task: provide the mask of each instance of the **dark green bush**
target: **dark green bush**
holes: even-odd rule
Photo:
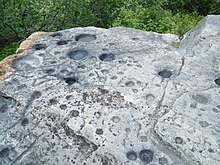
[[[173,12],[188,12],[186,13],[196,12],[200,15],[216,14],[220,14],[220,1],[218,0],[159,0],[160,4],[164,9],[168,9],[172,11]]]
[[[11,42],[20,41],[28,37],[32,33],[36,31],[54,31],[76,27],[91,26],[104,27],[106,28],[114,26],[125,26],[149,31],[153,31],[163,33],[176,33],[181,37],[184,33],[194,26],[202,17],[208,14],[220,14],[220,0],[199,0],[197,1],[189,0],[116,0],[0,0],[0,47],[5,47],[3,45]]]

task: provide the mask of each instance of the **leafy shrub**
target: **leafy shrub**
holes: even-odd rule
[[[204,16],[197,16],[199,15],[195,12],[189,14],[185,13],[178,13],[174,15],[173,16],[173,20],[175,23],[173,29],[173,33],[177,34],[182,38],[184,34],[195,26],[203,17]]]
[[[198,15],[215,14],[220,14],[220,0],[200,0],[196,1],[190,0],[114,0],[0,0],[0,39],[0,44],[5,43],[20,41],[28,37],[32,33],[36,31],[54,31],[76,27],[91,26],[103,27],[106,28],[114,26],[125,26],[149,31],[153,31],[163,33],[175,33],[182,37],[184,33],[193,27],[202,17]],[[13,43],[10,47],[14,48]],[[3,52],[7,52],[4,48]]]
[[[135,28],[148,31],[153,31],[161,33],[172,33],[177,34],[181,37],[190,29],[195,26],[195,25],[202,17],[200,16],[195,12],[189,14],[185,13],[181,13],[173,14],[171,11],[162,9],[162,8],[155,6],[149,8],[145,8],[141,6],[137,6],[137,7],[133,9],[122,7],[119,14],[118,18],[114,21],[112,25],[115,26],[122,26]]]
[[[18,40],[24,39],[32,33],[36,31],[55,31],[70,28],[82,26],[90,26],[109,27],[117,16],[120,8],[127,1],[117,0],[58,0],[54,1],[48,0],[22,0],[17,1],[13,0],[0,0],[0,22],[1,20],[0,28],[0,32],[2,32],[6,29],[11,31],[16,36]],[[8,34],[0,33],[0,35],[6,35]]]

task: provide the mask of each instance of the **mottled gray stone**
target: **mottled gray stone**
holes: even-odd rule
[[[220,76],[220,23],[220,16],[207,16],[193,29],[187,33],[181,42],[178,49],[171,46],[173,42],[178,42],[178,36],[170,34],[161,34],[122,27],[106,29],[92,27],[82,28],[75,28],[48,34],[33,45],[17,60],[10,67],[10,71],[5,74],[5,78],[0,83],[0,165],[24,165],[31,164],[36,165],[45,164],[50,165],[57,164],[68,165],[72,164],[81,165],[139,165],[143,164],[162,165],[192,165],[220,164],[220,87],[218,83]]]

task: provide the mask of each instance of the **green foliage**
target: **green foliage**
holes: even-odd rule
[[[52,0],[0,0],[0,44],[2,44],[2,40],[6,43],[10,42],[9,36],[13,36],[13,41],[20,41],[28,37],[32,33],[36,31],[56,31],[76,27],[90,26],[109,27],[117,16],[120,8],[126,1],[116,0],[57,0],[56,1]],[[11,52],[6,50],[5,48],[3,52],[7,54],[6,52]],[[13,51],[13,44],[11,46]]]
[[[56,31],[75,27],[92,26],[102,27],[106,28],[114,26],[125,26],[149,31],[153,31],[163,33],[175,33],[182,37],[184,33],[190,29],[204,16],[208,14],[220,14],[220,0],[199,0],[197,1],[189,0],[116,0],[0,0],[0,45],[16,41],[20,41],[28,37],[32,33],[36,31]],[[9,45],[13,49],[14,45]]]
[[[178,13],[174,15],[173,16],[173,22],[175,22],[174,26],[173,27],[173,31],[170,32],[173,33],[174,33],[179,35],[181,40],[183,36],[187,31],[188,31],[194,27],[203,17],[204,16],[197,16],[199,15],[195,12],[189,14],[185,13]]]
[[[10,29],[15,35],[16,35],[17,39],[21,39],[25,38],[31,33],[35,31],[41,30],[45,23],[44,18],[45,20],[47,15],[47,22],[49,20],[48,18],[51,16],[50,13],[46,13],[51,6],[49,2],[49,0],[44,1],[40,0],[11,0],[2,0],[3,2],[0,7],[1,11],[1,13],[0,18],[2,23],[0,28]]]
[[[11,30],[17,38],[19,40],[24,39],[32,33],[36,31],[55,31],[74,27],[85,26],[90,26],[109,27],[115,18],[116,18],[120,8],[124,3],[124,1],[118,0],[61,0],[4,0],[0,0],[0,21],[2,22],[0,25],[0,31],[3,31],[5,29]]]
[[[152,31],[162,33],[172,33],[177,34],[181,37],[190,29],[195,26],[195,24],[203,17],[196,15],[198,14],[194,12],[189,14],[184,13],[180,13],[174,14],[171,11],[162,9],[159,7],[155,7],[145,8],[141,6],[137,6],[136,8],[132,9],[128,9],[124,7],[121,8],[121,11],[119,17],[113,22],[113,26],[123,26],[135,28],[144,30],[148,31]]]
[[[107,27],[111,26],[111,25],[114,20],[118,16],[119,12],[121,6],[125,5],[126,0],[122,1],[123,0],[90,0],[89,5],[89,11],[91,11],[94,16],[96,20],[94,26],[103,27],[107,28]]]
[[[10,55],[15,54],[16,50],[19,46],[20,43],[18,42],[12,42],[14,43],[10,43],[10,44],[6,46],[1,48],[0,46],[0,61],[6,57]]]
[[[172,11],[173,12],[186,12],[190,13],[192,12],[196,12],[200,15],[216,14],[220,14],[220,1],[218,0],[171,0],[159,0],[160,4],[163,8],[167,10],[168,9]]]

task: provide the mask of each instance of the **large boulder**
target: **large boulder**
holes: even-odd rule
[[[160,34],[152,32],[147,32],[123,27],[104,29],[92,27],[70,29],[52,33],[36,33],[27,39],[18,50],[17,54],[9,57],[0,63],[0,121],[0,165],[55,165],[68,165],[72,164],[81,165],[138,165],[142,164],[177,165],[205,165],[209,164],[216,165],[220,164],[220,45],[220,16],[207,16],[193,29],[187,33],[181,42],[179,48],[174,48],[172,43],[178,41],[178,36],[170,34]]]

